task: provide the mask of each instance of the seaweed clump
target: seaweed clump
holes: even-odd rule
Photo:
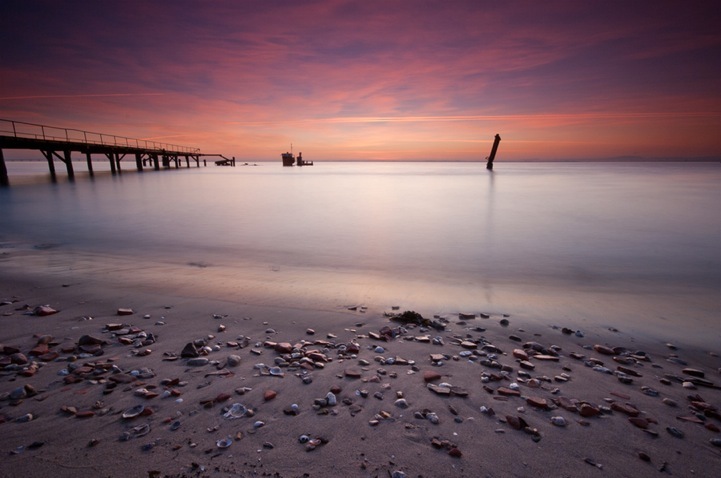
[[[438,321],[425,318],[419,313],[415,311],[407,310],[399,314],[390,315],[391,320],[405,324],[413,324],[424,327],[430,327],[439,330],[444,330],[446,325]]]

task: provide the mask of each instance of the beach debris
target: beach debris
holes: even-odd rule
[[[225,413],[224,413],[223,417],[227,419],[236,419],[244,417],[248,414],[248,408],[240,403],[233,403]]]
[[[584,458],[584,462],[599,469],[603,469],[603,465],[597,462],[595,459],[591,458]]]
[[[119,316],[123,316],[135,314],[132,308],[118,308],[117,311],[117,315]]]

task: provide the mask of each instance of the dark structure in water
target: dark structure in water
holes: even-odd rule
[[[298,166],[313,166],[313,161],[306,161],[302,159],[302,152],[298,154],[297,158],[294,157],[292,152],[281,153],[282,158],[283,166],[292,166],[295,164]]]
[[[493,168],[493,162],[495,158],[499,143],[500,143],[501,139],[500,135],[496,134],[490,155],[487,158],[488,161],[486,166],[488,170],[492,170]]]

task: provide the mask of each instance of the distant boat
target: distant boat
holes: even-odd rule
[[[313,166],[313,161],[306,161],[302,159],[302,152],[298,154],[297,158],[294,157],[292,152],[281,153],[282,158],[283,166],[293,166],[295,163],[298,166]]]

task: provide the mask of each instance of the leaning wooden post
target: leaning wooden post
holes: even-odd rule
[[[2,149],[0,149],[0,186],[9,186],[9,179],[7,170]]]
[[[495,137],[491,152],[488,158],[487,166],[486,166],[488,170],[492,170],[493,168],[493,163],[501,138],[499,134],[496,134]]]
[[[121,166],[120,164],[121,158],[119,153],[114,153],[113,155],[115,159],[115,162],[118,174],[119,173],[121,173]]]

